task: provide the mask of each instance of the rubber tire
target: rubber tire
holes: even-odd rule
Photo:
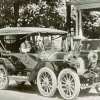
[[[81,84],[80,86],[80,81],[79,77],[76,72],[71,69],[65,68],[67,69],[64,69],[59,73],[58,78],[58,89],[61,96],[62,97],[67,100],[71,100],[76,99],[76,98],[79,94],[80,92],[80,88]],[[73,77],[75,84],[75,93],[70,97],[66,97],[65,93],[64,93],[62,88],[61,85],[61,77],[65,74],[67,73],[69,74]]]
[[[54,96],[55,93],[57,88],[57,79],[55,74],[54,71],[49,68],[45,67],[43,68],[41,68],[38,73],[37,78],[37,86],[39,91],[41,95],[45,96],[50,97]],[[41,86],[39,76],[40,78],[41,74],[45,73],[43,72],[46,72],[51,76],[53,85],[52,87],[52,91],[51,89],[50,93],[46,93],[42,88]]]
[[[0,70],[1,68],[4,72],[6,77],[6,81],[4,85],[2,86],[0,86],[0,90],[3,90],[8,88],[9,82],[8,74],[6,69],[4,65],[2,64],[0,64]]]

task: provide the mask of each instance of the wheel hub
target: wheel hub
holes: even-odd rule
[[[68,80],[67,80],[65,85],[66,87],[67,88],[71,88],[71,82]]]
[[[43,83],[44,83],[45,86],[48,86],[49,84],[49,79],[47,78],[45,78]]]

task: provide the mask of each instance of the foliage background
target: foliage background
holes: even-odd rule
[[[25,26],[23,27],[31,26],[35,26],[48,27],[52,27],[56,28],[61,29],[64,27],[65,22],[65,18],[59,14],[59,12],[57,8],[59,7],[60,2],[59,2],[56,0],[46,0],[48,1],[44,0],[41,1],[37,0],[0,0],[0,14],[1,12],[0,19],[0,27],[3,28],[1,27],[12,26]]]
[[[66,27],[67,29],[66,18],[66,9],[63,7],[67,7],[64,1],[66,0],[0,0],[0,28],[6,27],[9,26],[18,26],[23,27],[21,26],[28,27],[32,26],[41,27],[51,27],[64,30]],[[100,36],[100,13],[97,13],[91,14],[91,11],[84,10],[82,14],[83,16],[83,24],[82,22],[84,36],[88,37],[89,38],[99,38]],[[72,17],[72,21],[71,25],[75,27],[75,22]],[[94,12],[96,12],[95,9]],[[60,10],[63,9],[62,11]]]

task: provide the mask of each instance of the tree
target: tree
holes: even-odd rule
[[[0,24],[3,27],[7,26],[5,25],[12,26],[41,26],[48,27],[52,26],[56,28],[62,28],[63,26],[64,21],[64,17],[61,16],[57,10],[58,9],[56,9],[59,4],[60,3],[56,0],[41,0],[43,1],[39,0],[5,0],[3,3],[3,0],[0,1],[2,1],[1,4],[3,7],[0,7],[1,8],[3,9],[0,10],[2,13],[0,17],[0,19],[3,21]]]
[[[18,20],[20,26],[38,26],[47,27],[51,27],[49,26],[61,29],[63,26],[64,21],[64,17],[60,15],[58,11],[57,10],[53,8],[45,2],[41,2],[41,3],[40,5],[30,4],[24,7],[24,11],[23,9]]]
[[[32,0],[0,0],[0,10],[1,14],[0,18],[2,21],[0,26],[4,27],[4,26],[8,25],[9,26],[17,26],[17,22],[19,17],[19,10],[21,6],[26,6],[27,4],[32,2]]]
[[[11,12],[13,11],[11,11],[12,9],[11,1],[9,2],[5,0],[4,2],[4,0],[0,0],[0,27],[5,27],[3,26],[8,25],[8,23],[12,22],[13,16]],[[8,7],[8,5],[9,5],[9,6]]]
[[[85,10],[83,12],[83,30],[84,36],[88,37],[89,38],[99,38],[100,36],[99,31],[100,27],[99,29],[100,26],[98,22],[99,16],[100,18],[100,13],[96,14],[96,12],[97,11],[90,11],[88,10],[89,11]],[[94,14],[93,12],[94,12],[95,12]]]

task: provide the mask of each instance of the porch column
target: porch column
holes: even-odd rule
[[[79,36],[82,37],[83,37],[82,26],[82,14],[80,9],[79,12]]]
[[[76,30],[75,34],[76,32],[75,36],[78,36],[79,32],[79,26],[78,28],[79,24],[79,18],[77,8],[76,10]]]

